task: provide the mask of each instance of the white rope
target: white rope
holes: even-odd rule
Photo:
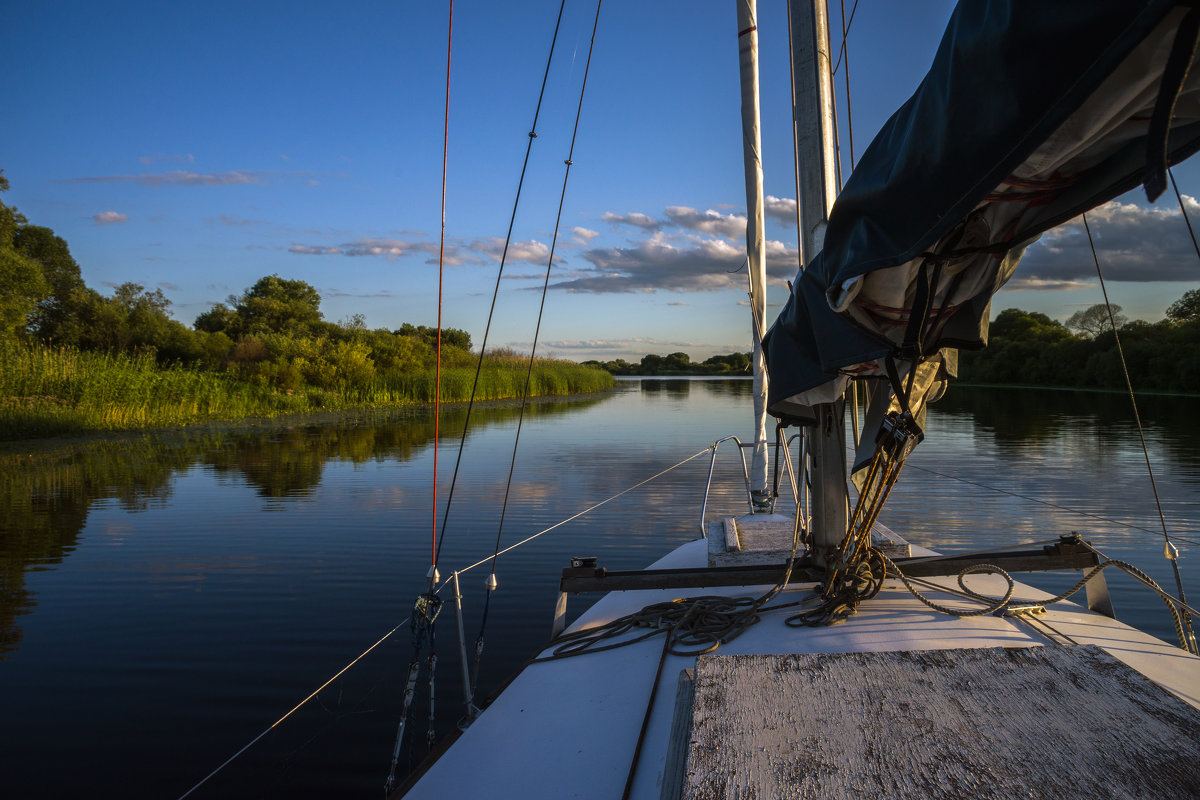
[[[322,691],[407,623],[410,619],[405,619],[335,674],[303,700],[258,735],[179,797],[178,800],[184,800],[199,788],[240,756]]]

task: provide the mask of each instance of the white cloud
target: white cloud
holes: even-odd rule
[[[582,244],[586,244],[601,234],[599,232],[586,228],[577,226],[571,229],[576,241]]]
[[[466,248],[473,252],[485,255],[498,262],[503,255],[507,263],[519,261],[537,265],[545,265],[549,260],[550,250],[547,244],[535,240],[510,242],[505,255],[505,242],[503,238],[496,237],[474,241]],[[562,261],[561,257],[556,255],[555,260]]]
[[[1087,215],[1102,270],[1107,280],[1141,282],[1170,281],[1195,281],[1200,274],[1200,264],[1178,206],[1141,207],[1135,204],[1112,201],[1090,211]],[[1028,248],[1016,274],[1018,279],[1071,284],[1060,288],[1078,288],[1095,280],[1096,269],[1081,218],[1045,233],[1038,242]],[[1200,205],[1194,197],[1184,196],[1185,206],[1194,222],[1200,219]]]
[[[764,199],[764,212],[767,217],[774,218],[788,225],[795,226],[797,219],[797,203],[795,199],[789,198],[783,198],[767,195]]]
[[[641,213],[619,214],[608,212],[602,216],[602,220],[614,225],[624,224],[650,230],[657,230],[660,226],[659,222],[647,215]]]
[[[745,216],[732,214],[724,215],[714,210],[700,211],[694,208],[679,206],[671,206],[666,209],[667,223],[684,228],[725,237],[731,239],[745,237],[747,220]]]
[[[92,218],[95,225],[105,225],[120,224],[128,221],[128,215],[114,211],[107,211],[96,214]]]
[[[725,240],[693,236],[671,236],[660,231],[648,239],[631,247],[592,248],[581,255],[593,265],[584,275],[555,283],[555,288],[576,292],[610,293],[631,292],[651,292],[660,289],[685,292],[716,291],[745,288],[746,277],[740,268],[745,260],[745,249]],[[777,278],[790,278],[795,274],[798,257],[796,251],[777,241],[769,241],[767,245],[768,275]]]
[[[1034,278],[1013,278],[1003,287],[1003,291],[1052,291],[1089,289],[1096,288],[1097,284],[1092,282],[1069,280],[1050,280]]]

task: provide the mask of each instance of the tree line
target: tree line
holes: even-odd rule
[[[1118,334],[1133,390],[1200,393],[1200,290],[1190,290],[1166,309],[1164,319],[1155,323],[1125,318],[1119,305],[1098,304],[1075,313],[1062,324],[1042,313],[1013,309],[1004,310],[991,322],[988,347],[979,351],[960,351],[959,378],[966,383],[1028,385],[1078,388],[1125,389],[1126,383],[1117,344]]]
[[[643,375],[662,376],[715,375],[738,376],[751,374],[750,353],[736,353],[713,356],[702,362],[692,362],[690,356],[682,351],[666,355],[647,354],[638,362],[630,362],[623,359],[608,361],[599,361],[593,360],[581,362],[585,365],[599,367],[614,375]]]
[[[1042,313],[1011,309],[1000,312],[990,324],[989,345],[981,351],[962,351],[959,355],[959,379],[967,383],[1110,389],[1125,389],[1114,327],[1118,330],[1134,390],[1200,393],[1200,289],[1188,291],[1165,310],[1165,319],[1157,323],[1127,319],[1119,305],[1097,304],[1075,313],[1062,323]],[[623,359],[583,362],[617,375],[681,376],[688,375],[747,375],[752,372],[749,352],[714,356],[697,364],[683,351],[666,355],[648,354],[635,363]]]

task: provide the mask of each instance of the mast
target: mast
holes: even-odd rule
[[[737,14],[741,93],[741,107],[747,204],[747,259],[750,288],[750,304],[752,316],[752,356],[754,388],[754,428],[755,436],[750,475],[750,484],[755,506],[768,507],[768,466],[766,435],[767,375],[761,341],[765,332],[766,294],[765,240],[763,230],[764,206],[760,126],[758,46],[756,15],[756,0],[737,0]]]
[[[826,0],[797,0],[788,4],[791,37],[796,145],[799,178],[797,196],[800,220],[800,246],[806,262],[810,262],[822,249],[830,211],[837,193],[832,73]],[[824,564],[827,550],[838,545],[847,533],[847,487],[844,436],[844,398],[815,406],[817,422],[809,437],[814,490],[812,502],[812,527],[813,555],[818,563]]]

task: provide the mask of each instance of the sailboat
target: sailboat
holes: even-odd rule
[[[1103,578],[1109,566],[1145,578],[1133,566],[1108,559],[1077,535],[1058,536],[1034,549],[948,557],[907,543],[878,523],[878,515],[909,454],[923,439],[924,413],[955,373],[956,350],[985,346],[991,297],[1016,270],[1023,249],[1041,233],[1143,183],[1152,199],[1166,190],[1169,167],[1200,149],[1200,73],[1192,68],[1200,35],[1200,9],[1168,2],[960,3],[926,78],[877,136],[838,195],[834,166],[829,27],[823,0],[790,7],[803,263],[783,312],[767,331],[761,259],[761,167],[757,161],[756,18],[753,0],[739,0],[749,231],[758,392],[755,443],[730,445],[753,452],[746,474],[747,515],[708,521],[706,537],[681,546],[641,571],[616,571],[582,558],[563,571],[551,642],[479,713],[468,696],[469,725],[432,761],[392,791],[411,798],[457,797],[480,791],[499,797],[678,798],[769,797],[1200,797],[1200,664],[1186,601],[1154,585],[1174,618],[1179,642],[1167,643],[1115,620]],[[1078,570],[1080,603],[1013,581],[1011,571]],[[870,397],[853,463],[846,461],[846,394],[856,384]],[[570,627],[564,623],[571,596],[602,594]],[[778,468],[768,482],[768,422],[773,418]]]

